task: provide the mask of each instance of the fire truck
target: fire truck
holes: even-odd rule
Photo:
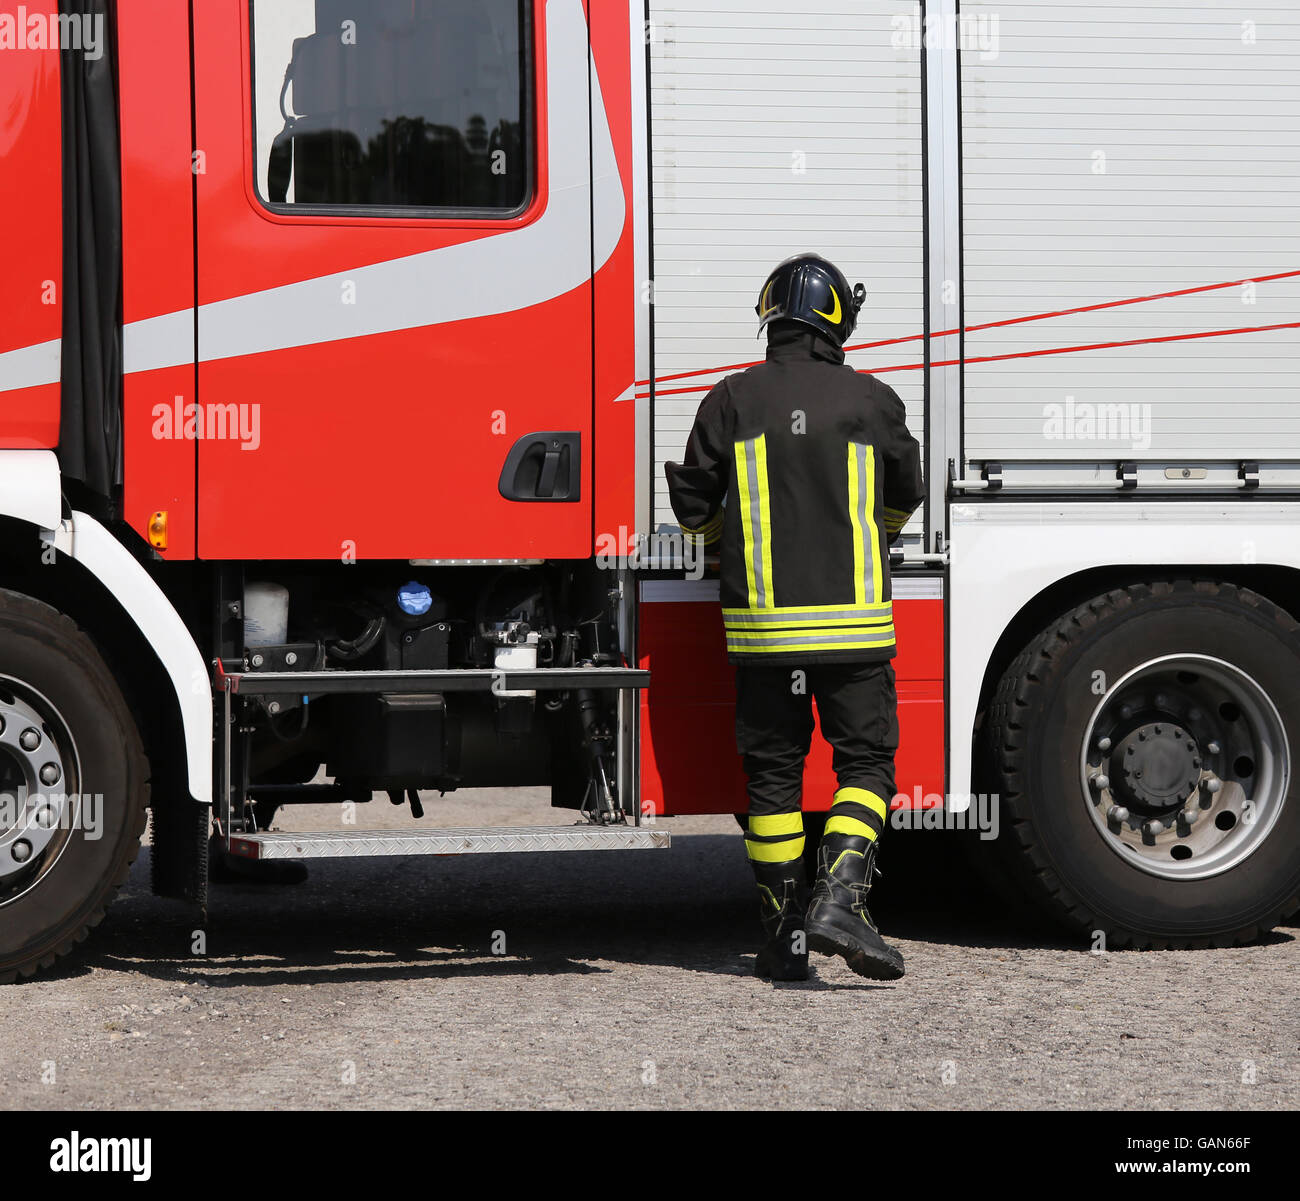
[[[892,549],[900,727],[895,818],[958,825],[963,814],[996,812],[999,836],[966,839],[973,861],[1006,901],[1056,917],[1089,945],[1171,947],[1251,941],[1300,904],[1300,811],[1290,747],[1300,747],[1300,10],[1279,2],[1102,4],[976,0],[711,0],[129,0],[0,5],[3,276],[0,376],[0,979],[28,976],[82,942],[124,880],[150,821],[154,891],[204,904],[211,854],[241,860],[666,847],[671,816],[745,811],[715,568],[684,545],[668,505],[662,463],[680,458],[696,405],[718,379],[761,358],[752,304],[771,265],[801,249],[823,252],[869,290],[848,362],[894,386],[924,447],[928,497]],[[553,828],[439,827],[437,792],[545,785],[559,814]],[[273,821],[284,805],[386,798],[410,807],[409,827],[285,833]],[[804,777],[810,827],[834,791],[829,752],[817,746]]]

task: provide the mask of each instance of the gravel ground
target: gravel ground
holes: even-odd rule
[[[0,990],[0,1071],[5,1109],[114,1108],[716,1107],[1282,1109],[1300,1104],[1300,946],[1292,928],[1276,931],[1263,945],[1223,951],[1088,954],[1087,947],[1009,916],[956,870],[933,834],[888,831],[873,913],[907,957],[908,976],[891,985],[863,981],[838,961],[814,956],[814,979],[806,984],[767,985],[751,976],[757,909],[735,824],[729,817],[664,821],[675,838],[671,851],[342,861],[313,864],[305,885],[214,885],[205,956],[192,953],[193,915],[185,906],[150,896],[146,847],[123,894],[81,957],[34,981]],[[537,791],[430,797],[426,824],[559,824]],[[333,828],[339,811],[289,810],[283,829]],[[362,826],[405,824],[410,816],[381,802],[360,809]]]

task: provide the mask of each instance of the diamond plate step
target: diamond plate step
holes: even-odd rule
[[[265,832],[231,835],[229,853],[247,859],[289,859],[571,851],[665,849],[671,845],[668,832],[632,826],[597,827],[584,824],[558,827],[513,827],[442,829],[416,833],[396,830],[303,832]]]

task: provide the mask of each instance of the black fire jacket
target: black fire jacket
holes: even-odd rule
[[[892,388],[845,365],[843,351],[809,330],[773,327],[765,363],[723,379],[706,395],[697,413],[683,464],[666,463],[671,504],[686,536],[704,547],[721,542],[721,599],[731,662],[780,664],[885,660],[895,655],[888,546],[924,497],[919,446],[906,427],[904,405]]]

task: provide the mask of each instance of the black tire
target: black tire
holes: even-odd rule
[[[1254,592],[1217,581],[1176,580],[1134,585],[1096,596],[1052,624],[1021,653],[1002,677],[988,714],[989,748],[1002,801],[1003,829],[998,841],[1002,863],[1037,907],[1089,939],[1103,930],[1107,946],[1143,948],[1227,946],[1253,941],[1300,907],[1300,798],[1293,770],[1274,823],[1245,859],[1203,879],[1171,879],[1139,869],[1107,841],[1092,816],[1080,773],[1083,741],[1098,698],[1092,686],[1099,670],[1112,682],[1159,657],[1192,654],[1215,657],[1250,675],[1277,709],[1288,746],[1300,750],[1300,628],[1291,616]]]
[[[139,733],[120,689],[95,646],[72,620],[45,604],[6,590],[0,590],[0,686],[15,696],[39,694],[53,711],[53,729],[60,729],[74,748],[79,771],[76,792],[83,797],[102,796],[97,837],[88,837],[86,829],[69,829],[58,853],[33,857],[31,874],[0,878],[0,984],[29,976],[74,949],[101,920],[139,851],[149,797],[149,770]]]

